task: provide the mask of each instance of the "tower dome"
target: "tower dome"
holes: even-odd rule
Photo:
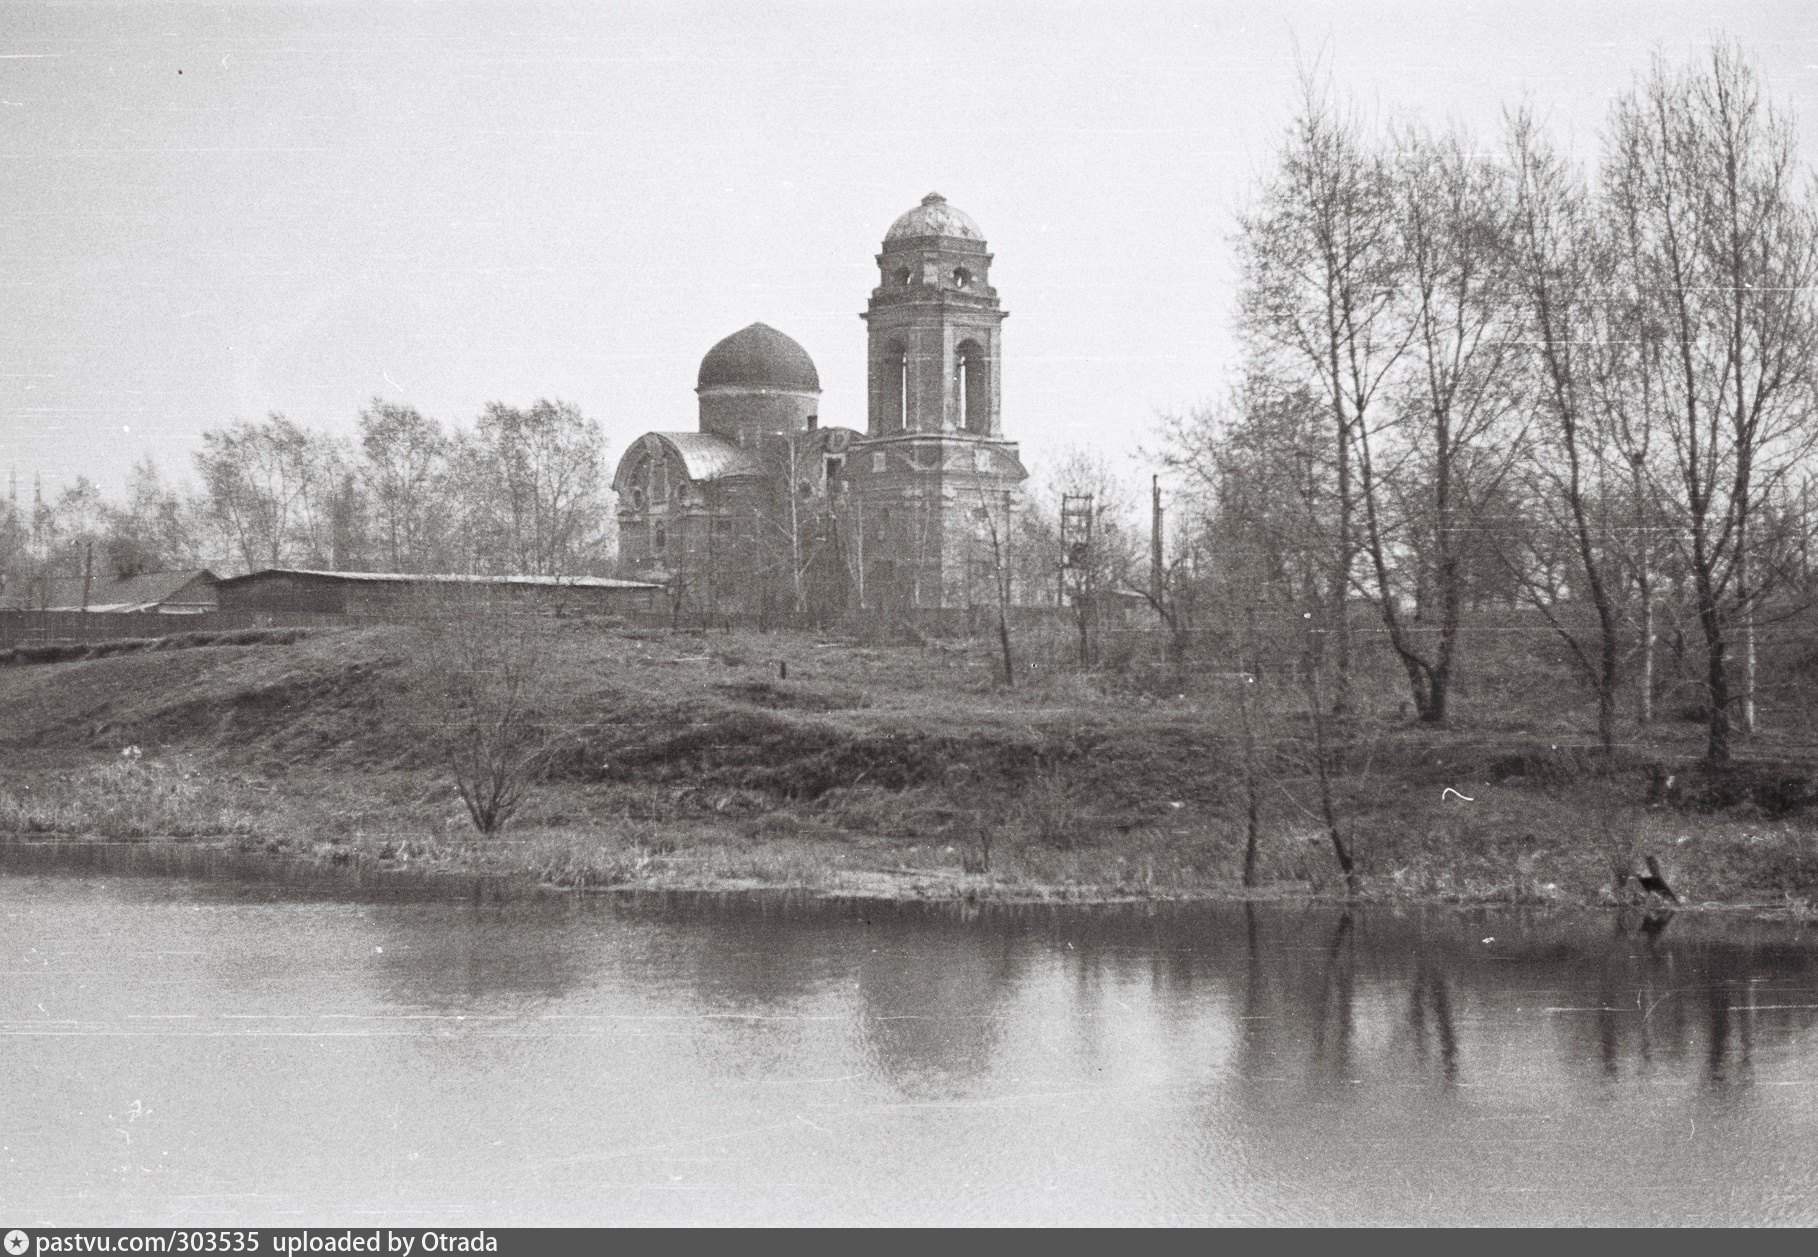
[[[886,233],[885,244],[916,238],[937,237],[983,242],[982,232],[970,216],[949,204],[939,193],[931,192],[923,198],[920,204],[897,218]]]
[[[698,389],[732,386],[819,393],[820,385],[816,368],[806,351],[792,338],[758,321],[719,341],[701,360],[697,382]]]

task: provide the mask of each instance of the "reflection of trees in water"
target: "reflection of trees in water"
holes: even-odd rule
[[[1410,995],[1408,1019],[1416,1056],[1425,1061],[1429,1053],[1429,1022],[1432,1030],[1431,1038],[1436,1041],[1443,1079],[1449,1084],[1457,1083],[1459,1071],[1458,1045],[1448,980],[1442,968],[1423,952],[1418,958]]]
[[[1642,1074],[1662,1064],[1683,1067],[1700,1061],[1702,1079],[1712,1088],[1735,1091],[1751,1082],[1755,1042],[1762,1032],[1780,1041],[1814,1025],[1812,997],[1816,966],[1808,950],[1692,939],[1676,946],[1669,941],[1670,912],[1641,917],[1621,916],[1597,972],[1596,1051],[1605,1077],[1620,1079],[1625,1069]],[[1774,999],[1764,1008],[1761,991],[1778,987],[1799,990],[1799,1000]]]
[[[1177,1036],[1189,1054],[1198,1012],[1235,1019],[1233,1068],[1245,1079],[1299,1079],[1335,1099],[1378,1076],[1418,1076],[1444,1086],[1490,1076],[1470,1066],[1485,1047],[1460,1027],[1488,1026],[1505,1072],[1524,1053],[1542,1070],[1541,1045],[1562,1042],[1571,1062],[1611,1080],[1662,1070],[1692,1070],[1712,1085],[1746,1089],[1757,1042],[1777,1042],[1813,1024],[1818,955],[1769,936],[1753,940],[1686,914],[1604,918],[1222,906],[1092,909],[840,904],[699,896],[577,908],[405,906],[368,909],[387,946],[372,962],[391,979],[393,997],[428,1005],[548,999],[595,983],[607,963],[712,1007],[784,1012],[825,996],[843,1008],[854,991],[861,1040],[881,1072],[899,1086],[930,1093],[985,1074],[1010,1037],[1063,1031],[1082,1068],[1117,1066],[1123,1016],[1110,995],[1151,986],[1159,1002],[1138,1034]],[[1059,961],[1053,1005],[1005,1019],[1034,962]]]
[[[910,1095],[948,1095],[967,1080],[987,1074],[1002,1037],[1004,1006],[1016,984],[1021,967],[1011,937],[974,936],[966,932],[915,932],[908,940],[895,935],[857,957],[857,967],[864,1039],[874,1063],[891,1082]]]
[[[1755,983],[1752,978],[1727,975],[1711,982],[1706,991],[1708,1014],[1706,1076],[1711,1083],[1719,1086],[1747,1082],[1751,1078],[1755,1008]],[[1732,1034],[1735,1041],[1735,1052],[1731,1051]]]
[[[597,959],[586,947],[576,945],[585,923],[575,912],[556,905],[417,905],[378,905],[368,912],[381,948],[370,957],[374,972],[383,975],[390,997],[412,1006],[468,1010],[556,999],[592,979]]]
[[[1666,1131],[1696,1131],[1727,1146],[1772,1149],[1755,1120],[1706,1127],[1705,1118],[1762,1111],[1752,1079],[1785,1076],[1789,1058],[1766,1049],[1792,1043],[1817,1022],[1818,950],[1760,938],[1682,913],[1677,921],[1555,915],[1410,913],[1361,908],[1349,914],[1236,909],[1238,946],[1210,952],[1201,980],[1224,985],[1236,1023],[1231,1082],[1221,1083],[1203,1107],[1206,1135],[1239,1148],[1248,1174],[1285,1194],[1294,1216],[1320,1222],[1516,1220],[1531,1199],[1564,1218],[1597,1216],[1596,1182],[1648,1184],[1651,1143]],[[1666,1179],[1698,1176],[1682,1152],[1664,1158]],[[1628,1218],[1639,1197],[1609,1200],[1610,1219]],[[1453,1203],[1442,1206],[1432,1183],[1444,1183]]]
[[[1453,994],[1443,958],[1418,945],[1412,948],[1413,973],[1405,978],[1381,973],[1378,956],[1361,956],[1358,917],[1348,910],[1330,918],[1317,917],[1284,937],[1264,938],[1254,905],[1246,905],[1241,989],[1238,1066],[1246,1075],[1281,1077],[1284,1065],[1303,1054],[1306,1080],[1323,1087],[1356,1079],[1362,1064],[1358,1058],[1359,983],[1361,978],[1370,1007],[1386,1007],[1382,997],[1395,987],[1406,991],[1406,1034],[1388,1038],[1391,1044],[1406,1043],[1414,1061],[1426,1063],[1436,1052],[1441,1076],[1447,1083],[1458,1080],[1460,1050],[1453,1009]]]
[[[1317,1001],[1310,1009],[1313,1024],[1312,1043],[1312,1061],[1332,1077],[1347,1078],[1351,1075],[1355,1009],[1354,998],[1354,954],[1350,947],[1354,925],[1352,914],[1348,910],[1338,917],[1325,950],[1325,959],[1319,975]]]
[[[1029,930],[1046,924],[1039,912],[981,912],[977,905],[838,902],[783,895],[737,896],[679,895],[642,899],[623,914],[651,927],[658,952],[647,957],[652,966],[674,971],[679,986],[708,1006],[772,1015],[793,1012],[824,995],[829,1002],[818,1006],[853,1012],[862,1047],[884,1077],[907,1093],[937,1095],[988,1071],[1002,1037],[1004,1005],[1020,978]]]
[[[1227,984],[1238,1020],[1236,1066],[1243,1075],[1273,1079],[1295,1074],[1317,1084],[1419,1067],[1437,1081],[1454,1085],[1466,1076],[1473,1043],[1463,1032],[1467,1011],[1473,1024],[1493,1026],[1498,1050],[1520,1054],[1516,1043],[1564,1042],[1568,1060],[1611,1078],[1663,1070],[1694,1070],[1710,1084],[1747,1085],[1755,1046],[1767,1035],[1782,1041],[1818,1023],[1813,996],[1818,986],[1818,952],[1780,942],[1726,938],[1721,923],[1701,922],[1694,932],[1660,914],[1616,918],[1613,930],[1585,917],[1519,917],[1512,914],[1401,916],[1392,912],[1304,913],[1249,907],[1236,910],[1235,946],[1208,951],[1202,977]],[[1765,998],[1775,988],[1800,991],[1799,998]]]

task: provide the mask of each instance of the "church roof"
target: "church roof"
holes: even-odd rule
[[[917,237],[944,237],[983,242],[982,232],[972,218],[964,212],[948,204],[940,194],[931,192],[917,206],[898,217],[886,233],[885,243]]]
[[[764,470],[755,457],[744,449],[716,435],[696,432],[652,433],[661,437],[680,455],[689,478],[696,481],[711,480],[743,475],[763,476]]]
[[[728,385],[777,388],[819,392],[820,385],[816,369],[809,355],[795,340],[759,321],[723,339],[702,358],[697,383],[700,388]]]
[[[691,481],[702,482],[745,476],[760,477],[766,474],[764,468],[751,453],[731,442],[714,435],[696,432],[650,432],[629,446],[621,459],[613,484],[616,493],[628,493],[633,486],[630,478],[641,457],[648,451],[643,448],[646,442],[658,442],[666,446],[680,458],[686,475]]]

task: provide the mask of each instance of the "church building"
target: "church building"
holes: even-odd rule
[[[697,378],[698,430],[647,433],[627,448],[616,474],[621,564],[627,575],[665,582],[678,612],[708,616],[797,612],[827,619],[847,611],[990,606],[1009,567],[1009,544],[1025,471],[1001,419],[1001,324],[1007,315],[988,279],[992,256],[974,220],[932,193],[890,225],[877,258],[878,280],[868,306],[868,391],[864,429],[821,422],[819,374],[805,349],[784,333],[758,322],[721,340],[703,357]]]

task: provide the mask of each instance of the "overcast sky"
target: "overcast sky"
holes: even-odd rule
[[[1230,381],[1234,219],[1291,110],[1298,56],[1324,54],[1339,85],[1376,111],[1494,130],[1503,106],[1528,94],[1579,154],[1591,157],[1607,102],[1659,51],[1682,57],[1720,30],[1739,38],[1800,117],[1809,162],[1818,125],[1818,3],[1778,3],[1297,2],[1164,4],[698,3],[52,3],[0,0],[0,469],[56,489],[85,473],[113,493],[138,457],[186,478],[201,430],[273,411],[342,432],[375,394],[465,424],[487,400],[567,399],[604,424],[615,458],[640,431],[693,428],[695,367],[717,339],[757,319],[797,337],[819,365],[823,423],[864,427],[864,309],[883,230],[932,189],[976,218],[996,257],[992,276],[1005,305],[1005,427],[1037,465],[1067,444],[1133,448],[1160,411],[1216,396]]]

